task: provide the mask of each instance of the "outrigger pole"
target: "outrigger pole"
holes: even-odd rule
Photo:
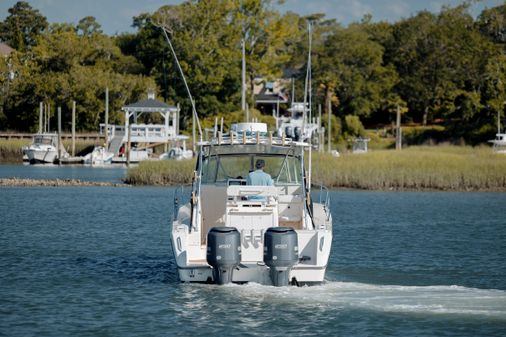
[[[306,106],[308,102],[308,92],[309,94],[309,107],[308,109],[311,117],[311,56],[312,40],[311,23],[309,20],[308,24],[309,46],[308,59],[305,82],[303,115],[302,135],[304,140],[304,133],[307,115],[306,112]]]
[[[197,124],[199,133],[200,141],[202,141],[203,135],[200,123],[198,116],[193,98],[190,91],[185,77],[179,62],[176,54],[169,37],[167,31],[165,27],[161,26],[160,28],[162,28],[165,37],[168,43],[177,65],[183,80],[186,89],[189,96],[192,107],[192,109],[193,117]],[[196,146],[195,142],[195,138],[194,136],[193,143],[193,150],[195,154]]]
[[[303,114],[302,137],[304,142],[304,133],[306,122],[307,115],[306,114],[306,106],[308,99],[309,94],[309,109],[308,107],[309,115],[309,123],[311,123],[311,88],[311,61],[312,39],[312,28],[311,21],[309,21],[308,25],[309,45],[308,60],[305,83],[304,100]],[[309,191],[311,188],[311,181],[312,159],[312,151],[311,136],[308,140],[309,146],[308,155],[309,153],[308,164],[308,181],[307,181]]]

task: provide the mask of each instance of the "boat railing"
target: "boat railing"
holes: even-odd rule
[[[245,132],[243,131],[241,132],[233,132],[229,134],[224,134],[218,133],[217,136],[212,138],[208,141],[198,143],[201,145],[239,145],[241,144],[246,145],[257,144],[280,145],[284,146],[289,145],[309,146],[311,144],[305,143],[307,142],[296,141],[292,138],[286,137],[284,134],[280,136],[274,136],[272,132],[263,132],[249,131]]]
[[[320,184],[319,189],[319,202],[321,205],[322,203],[327,215],[327,220],[329,220],[330,216],[330,197],[328,188],[322,184]]]
[[[192,187],[189,185],[181,185],[176,188],[176,189],[174,193],[173,207],[173,220],[176,220],[178,216],[179,210],[181,206],[187,204],[190,200],[189,194],[185,192]]]

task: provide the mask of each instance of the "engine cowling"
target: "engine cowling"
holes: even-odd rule
[[[238,231],[235,227],[212,227],[208,233],[207,238],[207,251],[206,256],[208,264],[213,267],[213,279],[216,284],[226,284],[232,282],[233,270],[240,264],[241,258],[241,254],[240,235]]]
[[[297,264],[299,259],[298,246],[298,239],[296,231],[290,227],[272,227],[267,229],[264,236],[264,262],[270,269],[270,274],[271,280],[274,286],[287,286],[289,283],[289,275],[293,266]]]

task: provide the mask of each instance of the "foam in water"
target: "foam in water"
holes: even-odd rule
[[[436,314],[484,316],[496,319],[506,320],[506,291],[502,290],[469,288],[461,286],[416,286],[378,285],[348,282],[328,282],[323,285],[310,287],[288,287],[280,288],[264,286],[258,284],[236,285],[229,285],[217,288],[219,292],[230,293],[245,300],[259,298],[263,301],[277,303],[326,305],[338,309],[355,309],[403,313]]]

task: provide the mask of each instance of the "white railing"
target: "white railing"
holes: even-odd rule
[[[171,126],[167,127],[162,124],[131,124],[131,140],[135,142],[151,142],[155,141],[164,142],[168,140],[176,137],[175,127]],[[125,126],[109,125],[108,128],[108,134],[111,139],[117,134],[124,135],[125,141],[128,137],[128,132],[125,128]],[[100,134],[103,135],[104,133],[105,125],[100,123]]]

